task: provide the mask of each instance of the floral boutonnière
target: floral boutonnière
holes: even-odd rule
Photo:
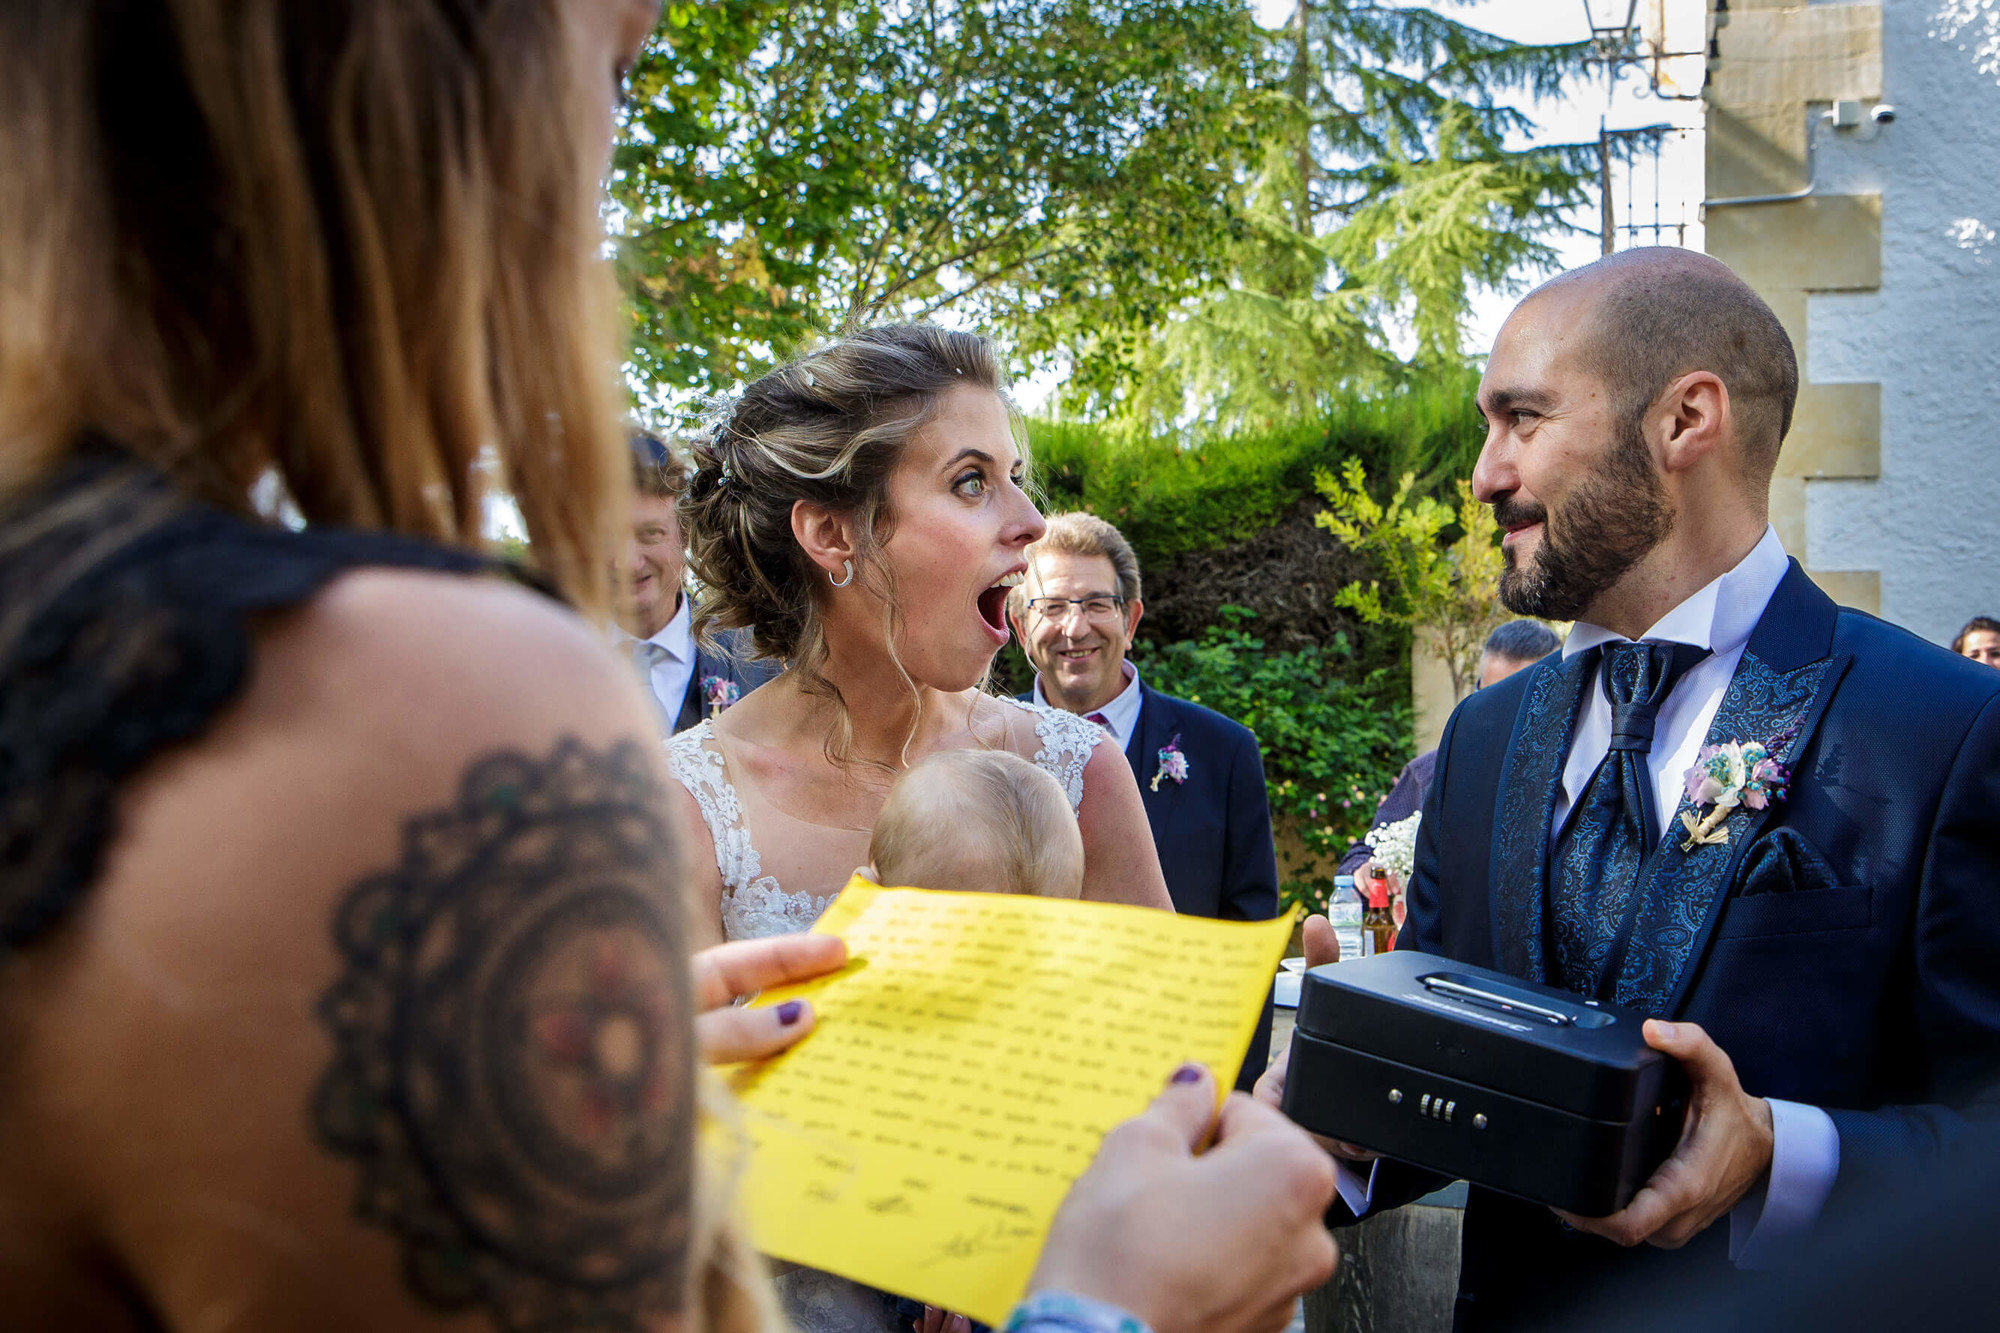
[[[702,680],[703,699],[711,716],[724,710],[739,701],[741,694],[739,684],[720,675],[707,675]]]
[[[1692,852],[1697,846],[1727,844],[1728,832],[1721,824],[1739,807],[1758,811],[1783,798],[1790,775],[1764,742],[1731,742],[1703,747],[1685,777],[1685,794],[1695,809],[1681,813],[1680,819],[1688,834],[1681,846],[1683,852]]]
[[[1158,767],[1150,782],[1151,790],[1158,792],[1162,778],[1170,779],[1177,785],[1185,782],[1189,772],[1189,761],[1178,745],[1180,736],[1177,732],[1168,743],[1158,751]]]

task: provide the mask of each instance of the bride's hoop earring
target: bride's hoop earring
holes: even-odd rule
[[[851,560],[843,560],[843,577],[838,580],[834,579],[830,571],[827,576],[832,587],[839,588],[844,588],[852,583],[854,572]]]

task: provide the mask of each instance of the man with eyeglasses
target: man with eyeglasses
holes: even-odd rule
[[[1126,655],[1143,611],[1139,567],[1130,545],[1114,526],[1086,513],[1065,513],[1049,517],[1045,536],[1027,549],[1029,569],[1009,600],[1009,617],[1024,650],[1038,672],[1034,690],[1020,697],[1084,716],[1103,725],[1133,768],[1171,898],[1183,914],[1238,920],[1269,920],[1278,910],[1277,869],[1260,748],[1249,729],[1211,710],[1147,687]],[[1268,1003],[1237,1084],[1248,1090],[1268,1061],[1270,1014]]]

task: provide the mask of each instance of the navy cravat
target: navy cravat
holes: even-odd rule
[[[1648,762],[1658,712],[1679,679],[1710,652],[1694,645],[1620,642],[1600,648],[1601,683],[1612,710],[1609,750],[1579,799],[1552,859],[1550,918],[1552,981],[1579,994],[1598,995],[1615,983],[1637,914],[1639,877],[1648,853],[1662,837]]]

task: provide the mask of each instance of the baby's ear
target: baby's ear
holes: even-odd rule
[[[869,864],[857,868],[854,873],[858,876],[879,885],[881,882],[875,867]]]

